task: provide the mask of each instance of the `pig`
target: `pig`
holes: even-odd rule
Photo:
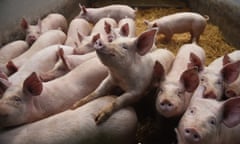
[[[31,73],[22,83],[14,84],[7,88],[0,100],[0,128],[10,127],[27,123],[42,119],[54,114],[61,112],[69,108],[73,105],[75,101],[80,99],[93,91],[107,75],[107,69],[96,57],[80,65],[65,75],[57,79],[44,83],[43,84],[36,72]],[[3,84],[0,80],[0,85],[4,85]]]
[[[204,65],[205,61],[205,51],[199,46],[194,42],[194,43],[182,45],[178,51],[175,60],[169,73],[165,75],[164,80],[160,83],[159,87],[159,91],[157,95],[156,102],[156,108],[158,113],[163,116],[167,118],[180,116],[183,114],[187,107],[191,98],[192,94],[198,85],[199,83],[199,71],[201,71]]]
[[[134,144],[137,126],[137,117],[135,111],[130,107],[125,108],[120,110],[112,115],[102,126],[95,126],[94,116],[102,106],[110,103],[116,98],[107,96],[95,100],[82,107],[77,109],[73,111],[68,110],[66,111],[36,122],[18,127],[12,129],[6,130],[0,133],[0,139],[1,143],[14,144],[67,144],[97,144],[101,143],[106,144]]]
[[[114,112],[124,107],[132,104],[137,102],[144,96],[144,92],[147,91],[152,79],[153,74],[154,66],[157,60],[162,66],[162,71],[167,72],[170,68],[171,64],[174,59],[174,55],[169,51],[165,49],[154,52],[158,54],[152,54],[155,56],[151,56],[148,52],[152,47],[155,41],[155,36],[157,32],[157,29],[152,29],[142,33],[138,37],[134,38],[122,37],[117,39],[110,43],[104,43],[101,39],[97,40],[95,46],[97,55],[103,64],[108,67],[109,73],[108,75],[94,91],[87,96],[81,99],[74,104],[72,108],[76,108],[98,97],[106,95],[109,91],[109,90],[115,86],[118,86],[125,92],[118,97],[112,103],[105,106],[100,110],[96,117],[96,124],[100,124],[110,116]]]
[[[234,94],[234,90],[231,90],[227,88],[233,86],[237,83],[237,80],[236,83],[234,81],[238,78],[239,72],[239,62],[236,62],[240,60],[240,51],[235,51],[233,52],[228,54],[224,56],[217,58],[206,67],[205,66],[202,72],[200,72],[200,84],[205,86],[207,88],[204,92],[204,97],[207,98],[212,98],[217,100],[221,100],[225,99],[223,94],[225,91],[226,96],[229,97],[236,95]]]
[[[79,32],[80,34],[80,35],[84,36],[88,36],[90,33],[92,28],[91,26],[86,20],[82,19],[73,19],[70,24],[69,27],[67,34],[67,38],[65,42],[65,45],[72,46],[70,47],[75,47],[80,46],[80,41],[78,35]]]
[[[240,124],[239,126],[240,120],[239,113],[240,101],[240,97],[231,98],[227,100],[223,101],[217,101],[214,99],[209,99],[203,98],[205,87],[201,85],[195,90],[193,97],[187,110],[182,117],[176,130],[178,137],[178,144],[239,144],[240,142],[239,134],[240,130]]]
[[[113,30],[114,31],[113,35],[114,34],[115,39],[121,36],[130,37],[135,37],[136,35],[136,25],[134,20],[130,18],[125,17],[127,18],[121,19],[118,23],[118,27]]]
[[[29,45],[31,45],[38,39],[40,35],[50,30],[56,29],[63,30],[65,33],[67,30],[67,22],[66,18],[62,15],[57,13],[52,13],[48,15],[42,20],[39,19],[37,25],[29,25],[26,19],[24,17],[21,22],[21,26],[26,32],[26,41],[27,41]]]
[[[96,50],[93,47],[93,45],[97,39],[99,39],[100,36],[105,42],[110,42],[114,40],[113,33],[113,29],[117,27],[117,23],[114,19],[110,18],[102,18],[97,22],[93,28],[91,33],[90,36],[86,36],[86,37],[79,35],[79,39],[81,39],[81,44],[75,51],[76,54],[84,54]]]
[[[94,52],[89,53],[84,55],[67,55],[63,53],[65,52],[60,49],[60,52],[59,50],[58,55],[59,59],[52,69],[46,72],[41,73],[40,75],[40,79],[45,82],[48,81],[49,81],[64,75],[68,72],[70,71],[79,65],[92,58],[96,57],[96,53]]]
[[[86,19],[88,21],[94,24],[95,24],[101,19],[105,17],[113,18],[114,19],[118,22],[122,19],[126,17],[130,18],[135,19],[136,11],[138,10],[135,10],[127,5],[120,5],[118,4],[110,5],[98,8],[87,8],[83,5],[79,4],[80,9],[81,9],[79,14],[77,17]]]
[[[194,41],[198,42],[201,34],[202,34],[206,26],[208,18],[210,17],[206,16],[204,17],[197,13],[189,12],[181,12],[179,13],[171,14],[152,21],[145,20],[144,22],[149,28],[154,27],[158,27],[158,33],[166,35],[165,36],[165,41],[168,42],[170,41],[172,36],[177,33],[182,33],[189,32],[191,35],[191,41],[194,42]]]
[[[9,76],[8,80],[13,84],[17,84],[21,83],[33,72],[35,72],[39,74],[46,72],[52,69],[59,59],[57,54],[60,53],[57,51],[61,51],[65,53],[65,55],[70,55],[74,53],[74,48],[69,46],[59,45],[52,45],[41,50],[35,54],[30,58],[29,58],[28,62],[24,63],[19,69],[18,71],[10,76]]]
[[[42,49],[43,49],[51,45],[58,44],[62,44],[65,42],[66,38],[66,36],[62,31],[58,30],[51,30],[41,35],[35,43],[26,51],[22,54],[20,56],[16,57],[7,63],[6,66],[8,70],[7,75],[10,75],[16,72],[29,58]]]
[[[24,52],[29,48],[28,44],[25,41],[21,40],[18,40],[11,42],[7,44],[1,48],[0,49],[0,63],[3,64],[7,63],[7,62],[16,57],[20,55]]]

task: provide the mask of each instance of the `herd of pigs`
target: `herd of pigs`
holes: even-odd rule
[[[177,127],[171,130],[176,133],[178,144],[239,144],[240,119],[240,94],[240,51],[237,50],[219,57],[207,66],[205,64],[205,52],[198,44],[199,39],[210,17],[191,12],[182,12],[162,17],[153,21],[142,21],[149,27],[136,37],[135,14],[137,10],[125,5],[113,5],[97,8],[90,8],[80,5],[80,13],[68,24],[64,16],[56,13],[49,14],[35,25],[30,25],[24,17],[21,22],[21,26],[26,32],[26,41],[18,40],[7,44],[0,49],[0,143],[5,144],[99,144],[131,144],[136,143],[136,132],[138,121],[137,115],[131,106],[141,100],[151,88],[157,88],[155,107],[158,114],[166,118],[181,116]],[[156,48],[155,38],[158,33],[165,35],[165,42],[170,42],[173,34],[189,32],[191,36],[190,43],[182,45],[176,55],[165,48]]]

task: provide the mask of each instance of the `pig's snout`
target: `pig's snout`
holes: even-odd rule
[[[29,44],[33,44],[36,40],[37,38],[35,36],[31,35],[27,37],[29,38],[27,40]]]
[[[175,109],[176,109],[175,105],[168,100],[166,99],[160,102],[160,109],[165,112],[170,112],[174,110]]]
[[[204,99],[205,98],[217,99],[217,98],[216,94],[212,91],[208,91],[210,92],[206,92],[204,95]]]
[[[193,128],[185,128],[184,131],[184,136],[186,140],[192,143],[198,143],[201,139],[201,137],[197,131]]]
[[[227,98],[236,97],[238,95],[232,90],[227,90],[226,89],[225,94]]]
[[[105,46],[101,40],[99,38],[94,44],[94,46],[93,47],[97,50],[99,50],[105,47]]]

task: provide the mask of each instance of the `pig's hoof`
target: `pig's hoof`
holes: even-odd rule
[[[103,110],[102,112],[101,112],[96,116],[95,121],[97,125],[101,124],[103,122],[108,119],[109,115],[109,114],[104,112]]]
[[[78,100],[75,104],[74,102],[73,106],[69,109],[73,110],[85,104],[85,102],[81,100],[79,102]]]

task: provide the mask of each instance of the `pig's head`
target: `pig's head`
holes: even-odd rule
[[[94,35],[88,36],[82,36],[82,35],[78,33],[78,37],[80,42],[81,42],[81,43],[80,47],[78,44],[77,48],[74,49],[74,53],[77,54],[82,55],[80,54],[85,54],[91,52],[95,50],[94,47],[95,42],[100,38],[100,34],[99,33]]]
[[[183,72],[178,81],[171,81],[167,79],[164,80],[160,85],[159,90],[156,101],[156,108],[159,113],[160,114],[166,117],[174,117],[182,115],[185,111],[188,105],[191,98],[192,92],[195,90],[199,83],[198,72],[196,68],[190,68]]]
[[[157,28],[158,26],[156,22],[155,21],[151,22],[147,20],[144,20],[144,24],[146,25],[148,29],[151,28]]]
[[[128,67],[132,67],[140,61],[140,57],[145,55],[152,47],[155,41],[155,37],[157,30],[155,29],[151,29],[149,30],[144,32],[137,37],[135,38],[131,38],[121,37],[117,39],[110,43],[105,43],[100,39],[97,40],[94,46],[96,50],[98,56],[104,65],[111,69],[120,70],[120,69],[124,70]]]
[[[41,34],[42,33],[41,30],[41,21],[39,18],[38,23],[37,25],[29,25],[25,18],[23,18],[21,22],[21,24],[22,30],[23,28],[26,32],[26,40],[29,45],[32,45],[37,39]]]
[[[221,71],[222,76],[224,81],[225,93],[225,95],[227,98],[239,96],[240,95],[240,91],[239,87],[240,83],[240,75],[239,77],[240,71],[240,61],[235,61],[237,62],[232,62],[225,65]]]
[[[57,53],[58,60],[57,62],[51,70],[45,73],[40,74],[40,76],[39,76],[41,80],[45,82],[48,81],[52,80],[65,74],[71,70],[72,68],[71,64],[68,61],[68,59],[64,53],[63,49],[61,48],[60,48]]]
[[[0,99],[0,127],[7,127],[14,126],[22,124],[26,122],[32,121],[31,119],[31,115],[33,111],[35,111],[33,99],[34,96],[39,96],[42,90],[42,85],[41,81],[37,77],[36,73],[33,73],[24,81],[22,86],[18,85],[12,85],[8,87],[3,95],[2,99]]]
[[[206,88],[203,86],[199,86],[196,90],[194,94],[190,104],[180,121],[177,129],[176,130],[178,136],[178,140],[179,144],[216,144],[221,142],[226,134],[231,135],[231,134],[225,131],[227,126],[229,129],[234,127],[240,123],[240,119],[239,115],[240,113],[239,109],[240,105],[240,97],[228,99],[227,101],[221,102],[217,101],[213,99],[209,99],[203,98],[204,92]]]

